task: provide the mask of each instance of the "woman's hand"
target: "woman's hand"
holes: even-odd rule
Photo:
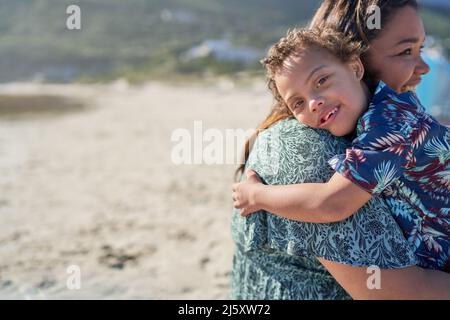
[[[247,178],[248,179],[240,183],[233,184],[232,193],[234,207],[241,210],[240,212],[241,216],[246,216],[257,211],[262,209],[258,204],[256,200],[256,195],[260,188],[264,186],[254,170],[249,169],[246,173]]]

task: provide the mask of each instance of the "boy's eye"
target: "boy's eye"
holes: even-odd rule
[[[303,100],[299,100],[297,101],[292,105],[292,109],[294,110],[298,108],[301,108],[303,104]]]
[[[317,87],[320,87],[321,86],[327,81],[328,77],[329,76],[324,76],[326,77],[321,77],[317,83]]]

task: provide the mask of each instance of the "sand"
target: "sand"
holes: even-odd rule
[[[253,128],[267,112],[271,99],[262,81],[242,87],[225,80],[213,85],[172,85],[157,83],[133,86],[121,81],[106,85],[61,85],[17,83],[0,85],[0,299],[227,299],[233,247],[230,231],[231,187],[235,165],[225,164],[175,165],[170,154],[176,143],[171,140],[172,132],[181,127],[193,132],[195,120],[202,121],[203,129],[216,128],[223,132],[227,129]]]

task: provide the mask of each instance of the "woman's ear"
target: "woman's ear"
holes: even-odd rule
[[[351,69],[354,73],[356,77],[358,80],[362,80],[364,76],[365,70],[361,60],[359,57],[356,57],[351,60],[349,64]]]

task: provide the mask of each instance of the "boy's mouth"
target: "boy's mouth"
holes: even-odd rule
[[[319,122],[319,127],[323,127],[327,125],[332,122],[335,118],[340,109],[340,105],[339,105],[321,114]]]

